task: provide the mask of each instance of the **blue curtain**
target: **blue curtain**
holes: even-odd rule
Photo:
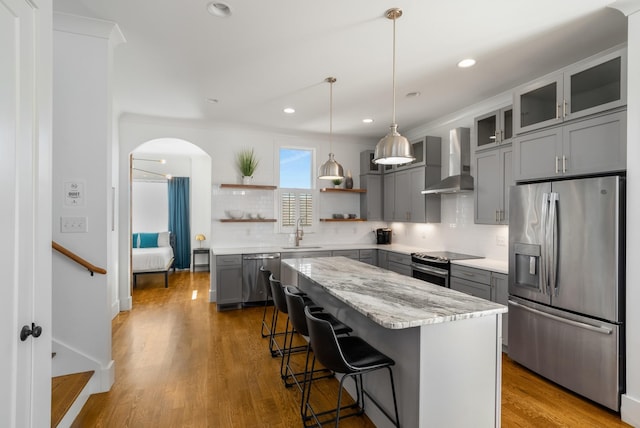
[[[190,267],[190,254],[191,250],[190,245],[190,241],[189,206],[189,177],[174,177],[168,180],[169,220],[169,229],[175,236],[175,269],[186,269]]]

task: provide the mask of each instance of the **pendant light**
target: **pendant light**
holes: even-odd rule
[[[332,116],[333,94],[333,85],[336,81],[336,78],[332,77],[328,77],[324,81],[330,83],[330,125],[329,134],[330,148],[329,159],[319,168],[318,179],[331,180],[342,179],[344,176],[343,168],[334,158],[334,154],[332,148]]]
[[[395,77],[396,47],[396,19],[402,16],[402,10],[398,8],[393,8],[385,11],[385,16],[389,19],[393,20],[393,68],[392,72],[393,80],[393,109],[392,122],[390,126],[390,132],[376,144],[373,162],[377,164],[389,164],[389,165],[409,163],[415,160],[411,143],[397,131],[395,98],[396,98]]]

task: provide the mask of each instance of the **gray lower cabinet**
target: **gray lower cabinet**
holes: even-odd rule
[[[387,269],[406,276],[412,276],[411,261],[411,256],[407,254],[404,254],[392,252],[388,252],[388,265]]]
[[[353,250],[335,250],[331,251],[331,256],[341,256],[355,260],[359,261],[360,257],[358,248]]]
[[[458,291],[508,306],[508,276],[503,274],[480,269],[452,264],[451,269],[450,288]],[[502,341],[504,347],[508,346],[508,314],[504,313],[502,317]]]
[[[376,256],[377,250],[371,249],[362,249],[360,250],[359,251],[359,261],[375,266],[377,265],[377,258]]]
[[[514,184],[512,169],[513,161],[511,144],[475,153],[475,205],[474,220],[476,224],[508,224],[509,218],[509,187]]]
[[[214,265],[212,270],[215,274],[216,301],[218,308],[225,305],[237,305],[241,304],[242,298],[242,254],[235,255],[221,255],[215,256],[213,261]]]
[[[508,275],[492,272],[491,275],[491,282],[492,296],[490,300],[508,307]],[[504,346],[508,346],[508,313],[502,314],[502,342]]]
[[[389,262],[388,258],[389,252],[385,250],[382,250],[378,249],[377,252],[377,266],[382,268],[385,269],[389,269]]]
[[[330,257],[332,254],[332,252],[328,250],[326,251],[305,251],[285,252],[281,253],[281,259],[299,258],[322,257]]]
[[[366,190],[366,192],[360,194],[360,214],[361,218],[371,221],[374,220],[383,220],[383,180],[382,175],[378,174],[370,174],[360,175],[360,187]]]
[[[513,173],[515,181],[521,181],[620,171],[626,169],[626,110],[614,112],[519,136],[514,139],[513,148]]]

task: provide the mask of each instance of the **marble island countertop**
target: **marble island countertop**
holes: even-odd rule
[[[330,294],[383,327],[390,329],[400,329],[486,316],[507,312],[507,308],[502,305],[442,287],[343,257],[320,257],[318,258],[299,258],[282,260],[282,264],[290,267],[306,278],[317,284]]]

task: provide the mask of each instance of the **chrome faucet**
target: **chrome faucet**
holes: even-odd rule
[[[296,220],[295,239],[295,247],[299,246],[301,240],[303,239],[304,233],[302,226],[302,218],[300,217]]]

